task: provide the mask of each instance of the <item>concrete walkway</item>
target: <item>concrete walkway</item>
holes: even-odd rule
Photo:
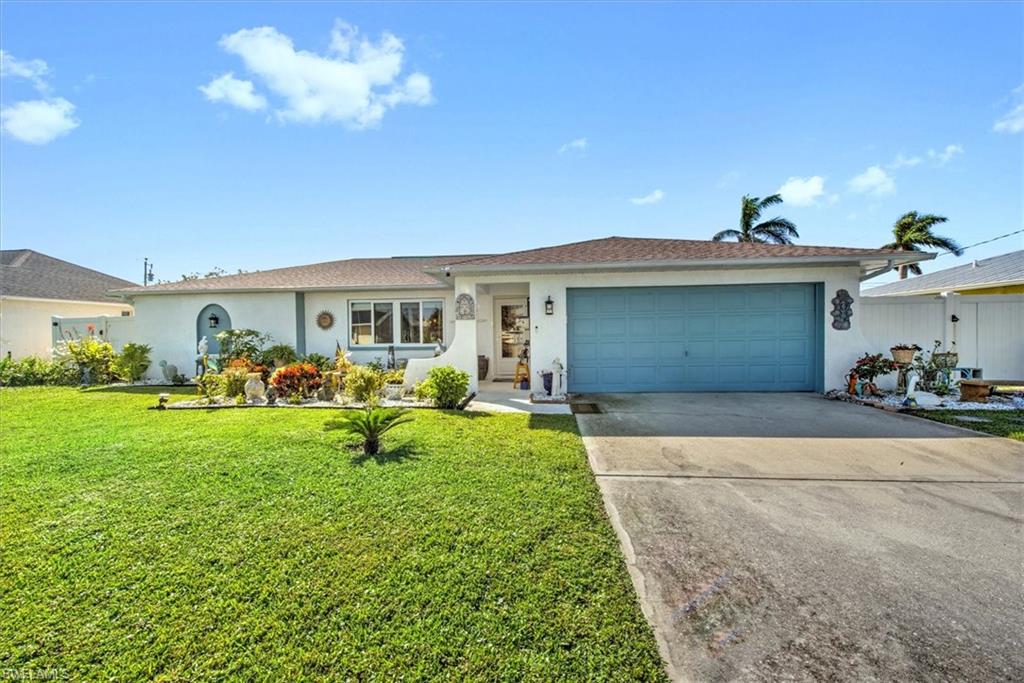
[[[792,679],[953,679],[988,680],[1024,677],[1024,444],[810,395],[726,394],[594,395],[605,414],[577,416],[589,456],[645,611],[657,634],[671,676],[677,680]]]
[[[511,382],[502,382],[487,381],[479,383],[477,394],[471,402],[466,406],[466,410],[479,412],[500,413],[562,414],[572,414],[569,404],[537,403],[532,403],[530,399],[530,391],[516,388]]]

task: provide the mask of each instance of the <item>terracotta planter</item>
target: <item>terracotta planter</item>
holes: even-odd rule
[[[892,348],[890,351],[894,361],[898,364],[905,365],[912,363],[916,352],[914,349],[900,349]]]

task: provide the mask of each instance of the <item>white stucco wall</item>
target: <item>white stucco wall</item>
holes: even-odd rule
[[[478,300],[477,317],[493,318],[493,313],[480,311],[481,287],[492,290],[501,283],[528,283],[530,293],[532,372],[549,367],[555,358],[567,363],[567,290],[571,288],[598,287],[731,285],[742,284],[823,283],[824,359],[824,382],[826,390],[843,387],[845,375],[854,362],[868,348],[860,328],[862,313],[859,292],[859,266],[828,267],[670,270],[641,272],[621,272],[551,273],[503,275],[468,275],[455,277],[456,294],[463,291],[473,294]],[[444,356],[426,363],[417,363],[407,382],[414,382],[429,369],[430,365],[452,363],[470,372],[476,389],[476,357],[483,342],[484,333],[477,330],[477,325],[458,320],[452,347]],[[840,288],[846,289],[854,300],[851,328],[843,332],[831,328],[831,300]],[[554,315],[544,314],[544,302],[550,296],[554,303]],[[467,335],[459,338],[465,327]]]
[[[454,301],[450,290],[381,290],[349,291],[329,291],[305,292],[305,311],[306,353],[317,353],[333,357],[338,343],[352,353],[352,360],[360,365],[387,356],[387,345],[355,346],[350,343],[349,313],[350,309],[349,303],[355,301],[418,301],[441,300],[444,306],[444,320],[443,333],[447,343],[454,335]],[[394,344],[397,358],[428,358],[434,355],[435,344],[413,345]],[[327,330],[320,329],[316,322],[317,315],[324,310],[334,313],[335,325]]]
[[[230,316],[232,328],[249,328],[271,334],[274,343],[298,344],[295,292],[261,292],[257,293],[224,293],[143,295],[135,298],[135,323],[131,341],[149,344],[153,347],[151,377],[161,377],[159,361],[164,360],[178,367],[178,371],[190,377],[195,373],[196,344],[196,318],[206,305],[215,304],[222,306]],[[387,356],[387,346],[354,347],[349,344],[349,301],[405,301],[440,300],[444,302],[444,332],[446,341],[454,336],[454,306],[451,290],[375,290],[371,291],[318,291],[304,293],[304,307],[305,353],[317,352],[333,358],[338,342],[344,348],[352,351],[354,362],[364,363]],[[396,357],[401,358],[433,357],[433,344],[408,346],[396,344]],[[336,324],[328,330],[321,330],[316,323],[316,315],[324,310],[333,312]]]
[[[52,347],[52,316],[71,317],[120,316],[121,311],[131,311],[133,307],[122,302],[102,303],[4,297],[0,301],[0,356],[6,357],[10,353],[11,357],[16,359],[28,356],[49,357]]]
[[[176,366],[181,373],[188,377],[195,375],[196,343],[196,319],[203,308],[209,304],[217,304],[223,307],[231,318],[231,328],[249,328],[268,333],[273,337],[273,343],[296,344],[295,297],[294,292],[263,292],[259,293],[219,293],[146,295],[135,297],[134,342],[149,344],[152,348],[151,356],[152,364],[147,375],[156,378],[162,377],[159,361],[164,360]],[[228,328],[222,324],[218,331]]]

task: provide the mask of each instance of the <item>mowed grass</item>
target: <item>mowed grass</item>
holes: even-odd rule
[[[363,461],[350,438],[328,428],[334,411],[283,409],[152,411],[158,390],[0,389],[0,670],[29,674],[51,670],[68,679],[293,680],[321,678],[363,680],[664,680],[655,640],[641,613],[572,416],[488,415],[424,410],[385,437],[383,457]]]
[[[912,413],[917,416],[990,434],[1020,441],[1024,441],[1024,410],[1010,410],[1006,411],[988,410],[919,410]],[[964,421],[958,418],[962,416],[968,416],[980,418],[987,422]]]

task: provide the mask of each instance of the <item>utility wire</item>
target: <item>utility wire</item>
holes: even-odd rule
[[[1024,233],[1024,229],[1021,229],[985,240],[961,248],[964,252],[969,249],[978,246],[989,243],[1012,236],[1017,234]],[[936,258],[942,256],[955,253],[951,251],[944,251],[937,254]]]

